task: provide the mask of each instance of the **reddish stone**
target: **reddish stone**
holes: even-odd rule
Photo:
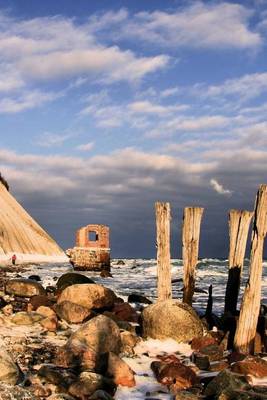
[[[116,354],[115,354],[111,352],[109,353],[108,364],[108,371],[107,369],[108,374],[112,379],[115,384],[118,385],[129,387],[134,387],[136,384],[133,370],[129,367],[127,363],[119,358]]]
[[[157,380],[162,384],[170,386],[171,384],[174,389],[179,390],[186,389],[191,387],[198,382],[197,377],[195,372],[191,368],[187,366],[177,362],[173,363],[164,363],[155,361],[151,363],[151,367],[155,375]]]
[[[259,357],[247,356],[243,361],[239,361],[235,363],[231,366],[231,370],[236,373],[238,373],[244,375],[250,375],[257,378],[263,378],[267,377],[267,361],[264,360]]]
[[[116,315],[116,316],[119,320],[131,322],[138,322],[138,315],[134,308],[128,303],[124,302],[126,303],[123,303],[115,304],[112,310],[112,313]]]
[[[194,350],[200,351],[203,347],[205,347],[209,345],[217,344],[218,342],[215,337],[205,336],[201,338],[194,338],[191,343],[191,348]]]

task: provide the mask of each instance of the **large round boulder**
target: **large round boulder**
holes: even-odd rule
[[[113,306],[116,298],[116,296],[113,291],[101,285],[95,284],[75,284],[64,289],[62,293],[59,296],[57,303],[60,304],[66,301],[82,306],[90,310],[92,309],[109,308]]]
[[[156,339],[172,338],[179,342],[190,342],[194,337],[203,337],[203,326],[201,321],[194,310],[188,305],[177,300],[163,300],[165,301],[160,301],[145,308],[142,314],[142,324],[144,337],[150,337]]]
[[[37,295],[46,295],[46,294],[45,290],[41,284],[33,280],[29,279],[19,278],[15,278],[17,279],[12,279],[6,282],[5,288],[5,292],[12,295],[20,297],[26,297],[30,298]]]
[[[87,322],[81,325],[81,326],[77,331],[72,334],[67,343],[67,346],[71,346],[73,344],[77,345],[78,341],[79,342],[89,347],[89,348],[97,353],[101,353],[114,352],[115,354],[119,354],[121,347],[121,343],[120,330],[116,323],[111,319],[103,315],[98,316],[93,318]]]
[[[94,281],[88,277],[82,274],[73,272],[69,272],[71,273],[66,273],[61,276],[58,280],[56,285],[59,290],[62,290],[69,286],[76,284],[87,284],[94,283]]]

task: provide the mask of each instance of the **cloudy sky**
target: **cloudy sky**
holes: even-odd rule
[[[200,256],[227,257],[228,247],[227,213],[230,208],[252,209],[258,185],[267,181],[267,0],[256,0],[235,2],[155,0],[104,0],[98,1],[76,0],[38,1],[0,0],[0,170],[9,182],[13,193],[30,213],[49,231],[64,248],[73,246],[75,228],[90,223],[102,223],[111,226],[112,255],[118,257],[154,257],[155,251],[154,201],[171,201],[173,256],[180,255],[182,212],[184,206],[196,205],[204,207],[200,249]]]

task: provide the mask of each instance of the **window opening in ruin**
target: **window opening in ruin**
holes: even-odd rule
[[[98,241],[98,233],[95,231],[89,231],[89,236],[88,234],[89,238],[89,241]]]

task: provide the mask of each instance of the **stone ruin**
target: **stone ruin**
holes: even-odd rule
[[[74,248],[68,250],[67,253],[70,258],[70,261],[73,265],[76,270],[110,270],[110,259],[109,236],[109,227],[102,225],[91,224],[77,230],[76,235],[76,243]]]

